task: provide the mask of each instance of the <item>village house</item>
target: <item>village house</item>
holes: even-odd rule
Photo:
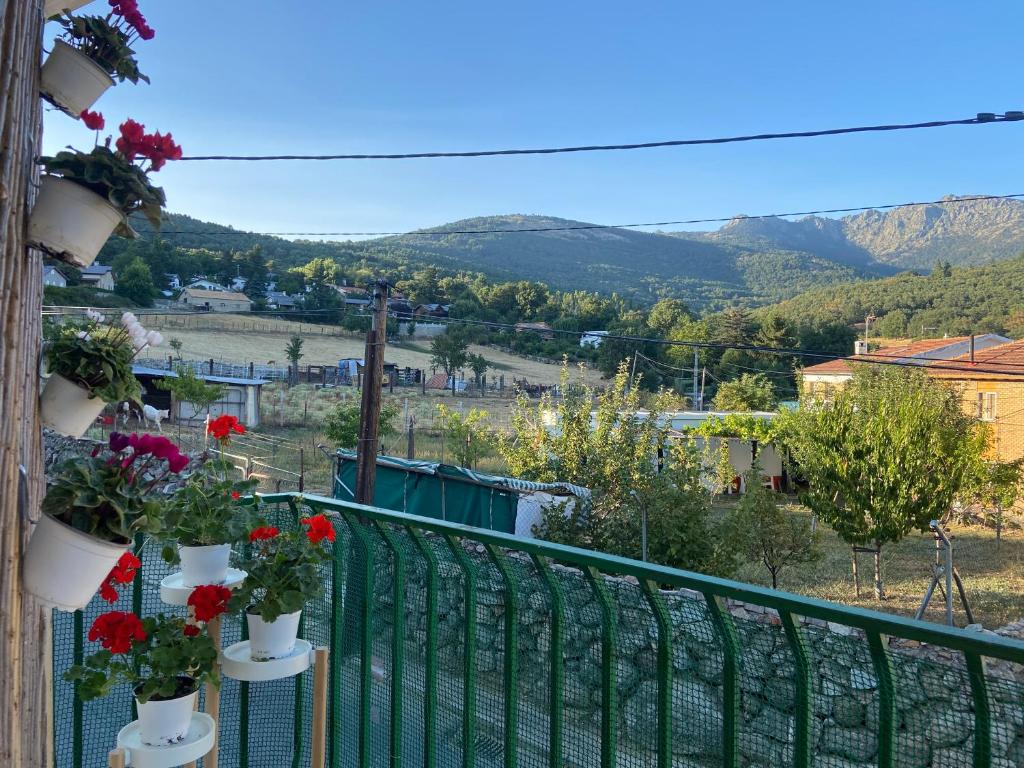
[[[60,270],[52,266],[43,266],[43,286],[67,287],[67,278]]]
[[[450,309],[450,305],[444,305],[436,303],[431,303],[427,304],[419,304],[415,306],[414,313],[415,317],[427,319],[432,318],[448,318]]]
[[[230,291],[227,287],[219,283],[204,278],[194,280],[184,287],[209,291],[226,292]]]
[[[116,286],[116,280],[111,266],[105,265],[94,264],[81,271],[81,279],[82,283],[107,291],[113,291]]]
[[[922,340],[904,345],[885,348],[809,367],[801,372],[804,396],[828,397],[829,393],[852,378],[852,362],[895,361],[921,365],[929,376],[947,383],[959,392],[965,412],[992,426],[992,458],[1007,461],[1024,458],[1024,419],[1020,418],[1024,408],[1024,340],[1012,341],[996,334],[985,334],[980,336]]]
[[[178,303],[201,311],[220,312],[251,312],[253,302],[246,296],[241,293],[226,291],[213,291],[189,287],[183,290],[178,299]]]
[[[286,293],[268,290],[265,295],[268,307],[274,309],[294,309],[297,305],[296,299]]]

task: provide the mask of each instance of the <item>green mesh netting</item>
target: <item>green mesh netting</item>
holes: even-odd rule
[[[668,765],[678,768],[711,768],[725,763],[725,644],[704,598],[692,593],[657,591],[655,599],[668,621],[661,631],[647,594],[632,580],[587,578],[580,570],[551,563],[543,568],[523,554],[385,523],[378,526],[347,513],[336,521],[335,562],[324,573],[330,597],[304,611],[304,637],[332,648],[328,738],[329,766],[411,765],[503,767],[512,749],[519,767],[551,766],[552,735],[561,734],[562,763],[569,768],[601,766],[604,748],[620,767],[650,768],[658,764],[659,680],[669,681]],[[810,765],[828,768],[865,768],[879,764],[881,686],[867,641],[858,634],[821,626],[797,626],[809,669]],[[975,709],[968,672],[957,653],[942,662],[911,649],[892,653],[895,765],[901,768],[959,768],[973,765]],[[732,616],[740,651],[737,730],[738,764],[746,768],[771,768],[794,764],[799,665],[779,619],[770,612]],[[292,680],[244,685],[226,679],[222,693],[220,766],[308,766],[312,681],[310,672]],[[91,619],[108,606],[96,602],[81,616],[55,615],[55,732],[58,766],[101,766],[119,728],[133,717],[128,691],[79,708],[59,676],[81,650]],[[1009,669],[987,669],[990,758],[992,768],[1024,767],[1024,687]],[[158,583],[167,572],[152,545],[143,551],[144,568],[137,594],[144,612],[170,610],[159,602]],[[225,625],[224,643],[240,638],[241,624],[235,619]],[[551,696],[556,659],[563,670],[561,693]],[[604,678],[605,638],[613,640],[609,680]],[[278,525],[292,524],[292,513],[285,506],[276,511]],[[666,658],[658,657],[661,642],[668,642]],[[131,594],[116,608],[128,608]]]

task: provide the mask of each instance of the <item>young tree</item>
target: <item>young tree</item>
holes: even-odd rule
[[[140,257],[136,257],[119,273],[114,291],[117,294],[130,299],[140,306],[145,307],[152,306],[153,300],[157,294],[156,289],[150,269]]]
[[[448,332],[434,338],[431,344],[431,363],[445,371],[446,376],[451,377],[454,372],[466,364],[468,353],[468,341],[461,332],[450,328]]]
[[[750,561],[760,561],[770,575],[772,588],[777,589],[780,572],[788,566],[818,561],[822,556],[819,533],[812,529],[809,519],[785,511],[777,502],[776,493],[761,484],[762,469],[755,463],[745,477],[746,490],[737,505],[725,520],[723,539],[742,557]]]
[[[181,354],[183,346],[183,342],[177,338],[171,338],[169,341],[169,345],[179,360],[181,359]]]
[[[347,449],[355,449],[357,445],[361,416],[361,410],[359,402],[342,402],[326,415],[324,426],[324,433],[337,447]],[[379,434],[382,445],[384,440],[394,437],[398,433],[394,423],[399,414],[398,406],[391,402],[384,402],[381,408],[379,427]]]
[[[482,386],[483,377],[491,365],[482,354],[468,354],[467,361],[474,374],[474,381],[476,389],[483,397]]]
[[[291,370],[293,382],[298,380],[298,365],[299,361],[303,356],[302,350],[304,342],[302,338],[298,335],[293,335],[290,339],[285,350],[285,354],[291,365]]]
[[[437,409],[445,446],[449,448],[457,465],[471,469],[476,466],[480,459],[494,454],[493,434],[489,427],[489,414],[485,411],[473,408],[464,414],[449,408],[442,404],[438,404]]]
[[[712,402],[715,409],[722,411],[769,411],[774,409],[777,403],[774,386],[766,374],[758,373],[743,373],[739,378],[721,383]]]
[[[157,387],[166,391],[170,391],[175,401],[179,403],[189,403],[193,405],[193,414],[186,420],[190,423],[195,416],[204,411],[209,417],[211,406],[221,399],[226,391],[226,386],[219,384],[207,384],[198,376],[192,367],[184,365],[178,365],[175,370],[176,376],[163,379],[157,382]]]
[[[898,541],[914,530],[928,532],[930,520],[941,519],[970,480],[970,474],[985,449],[987,430],[964,413],[959,396],[951,388],[928,377],[924,371],[900,367],[858,366],[851,381],[826,402],[808,402],[784,418],[785,440],[796,463],[809,483],[809,491],[800,498],[821,520],[831,526],[843,540],[855,547],[872,544],[875,562],[875,596],[884,599],[881,568],[881,546]]]

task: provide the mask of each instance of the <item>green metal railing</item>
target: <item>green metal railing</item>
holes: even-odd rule
[[[308,495],[274,494],[257,498],[262,509],[283,525],[308,509],[331,514],[338,532],[334,561],[324,574],[331,596],[304,613],[305,636],[331,646],[329,754],[331,766],[571,767],[824,766],[972,766],[976,768],[1024,765],[1024,677],[1011,665],[1024,663],[1024,644],[986,633],[964,631],[578,549]],[[265,688],[224,686],[220,766],[279,765],[266,755],[288,755],[293,765],[308,764],[309,688],[302,679]],[[81,712],[78,730],[58,726],[58,755],[75,745],[73,767],[84,765]],[[83,621],[60,626],[63,643],[78,655]],[[68,660],[54,659],[58,674]]]

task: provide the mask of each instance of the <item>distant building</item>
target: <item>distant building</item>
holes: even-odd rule
[[[553,328],[545,322],[520,322],[515,325],[515,329],[516,333],[530,332],[535,333],[542,339],[547,340],[552,340],[555,336]]]
[[[854,362],[897,361],[921,366],[929,377],[948,383],[959,396],[964,412],[991,426],[990,457],[1002,461],[1011,461],[1024,458],[1024,424],[1018,415],[1024,410],[1024,341],[1012,341],[996,334],[974,336],[973,353],[971,347],[971,337],[923,340],[906,345],[890,347],[808,367],[801,372],[804,397],[827,399],[831,393],[852,379]]]
[[[67,287],[67,278],[60,270],[52,266],[43,266],[43,286]]]
[[[231,279],[230,290],[242,293],[245,289],[248,281],[248,278],[242,276],[238,276]]]
[[[414,315],[418,318],[449,318],[450,305],[444,305],[436,303],[419,304],[414,307]]]
[[[94,264],[81,271],[81,279],[83,284],[91,285],[99,289],[109,291],[113,291],[116,286],[116,281],[111,266]]]
[[[580,347],[599,348],[609,333],[609,331],[603,330],[595,330],[593,331],[586,331],[581,337],[579,343]]]
[[[193,288],[208,291],[229,292],[229,289],[224,285],[205,279],[198,279],[189,283],[185,288]]]
[[[297,303],[296,299],[286,293],[274,291],[269,291],[265,294],[268,307],[272,308],[287,309],[292,309],[296,307]]]
[[[164,277],[167,283],[168,288],[172,290],[178,290],[182,287],[180,277],[178,274],[172,273],[165,273]]]
[[[222,312],[251,312],[253,302],[244,294],[235,292],[207,290],[192,287],[188,287],[183,290],[178,299],[178,303],[182,304],[201,311]]]
[[[210,411],[213,418],[223,414],[233,415],[250,428],[260,424],[260,403],[262,386],[269,381],[262,379],[207,375],[197,371],[197,375],[204,383],[225,385],[224,393],[219,401],[212,405]],[[143,402],[158,409],[170,411],[172,420],[195,421],[204,419],[206,414],[191,402],[174,400],[170,392],[155,385],[156,381],[177,377],[177,372],[135,364],[131,369],[144,388]]]
[[[415,312],[413,305],[407,300],[403,298],[388,298],[387,303],[388,313],[400,319],[406,320],[412,318]]]

